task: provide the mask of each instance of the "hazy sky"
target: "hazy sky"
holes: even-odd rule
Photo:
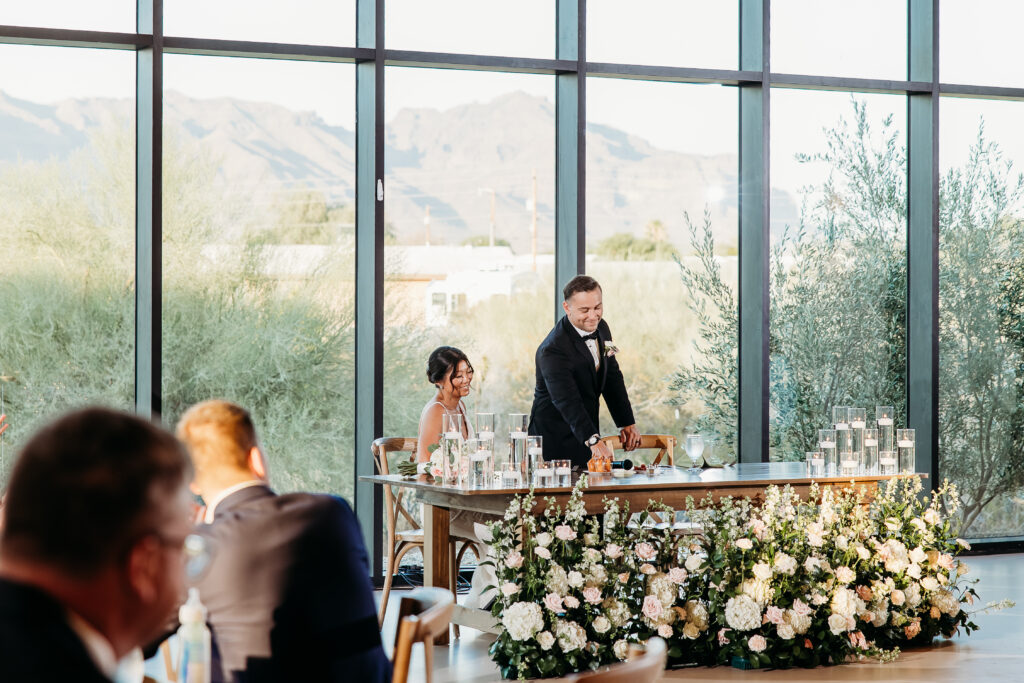
[[[781,73],[807,73],[895,79],[905,78],[906,3],[899,0],[773,0],[772,70]],[[588,1],[588,55],[591,60],[729,68],[737,67],[736,3],[687,0]],[[393,48],[541,57],[554,57],[554,0],[388,0],[386,45]],[[736,89],[712,85],[660,84],[590,78],[588,85],[588,120],[626,130],[662,148],[697,154],[736,153]],[[200,99],[223,96],[281,104],[297,110],[313,110],[330,124],[354,127],[354,70],[352,65],[167,55],[164,86]],[[354,0],[165,0],[165,32],[170,34],[321,44],[354,44]],[[941,5],[942,81],[1024,87],[1024,55],[1014,32],[1024,18],[1024,3],[1016,0],[942,0]],[[70,97],[130,97],[134,88],[134,61],[132,52],[0,45],[0,90],[31,101],[51,102]],[[448,108],[469,102],[486,102],[508,92],[523,91],[554,101],[552,76],[393,68],[387,73],[386,118],[406,107]],[[808,91],[776,91],[773,95],[773,184],[793,190],[815,174],[791,161],[793,152],[821,149],[821,130],[849,112],[849,94]],[[961,163],[983,113],[989,134],[1024,168],[1024,136],[1019,135],[1024,103],[944,100],[942,108],[942,164]],[[0,2],[0,23],[104,30],[133,31],[135,0]],[[873,117],[893,114],[898,125],[905,130],[905,97],[875,95],[866,97]]]

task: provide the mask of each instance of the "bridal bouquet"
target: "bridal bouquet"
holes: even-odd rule
[[[581,477],[564,511],[549,498],[541,513],[532,493],[514,500],[502,521],[491,524],[499,596],[492,610],[503,630],[489,651],[506,679],[549,677],[590,669],[624,659],[630,643],[658,635],[669,641],[669,663],[730,664],[755,668],[836,664],[861,658],[894,659],[903,645],[927,643],[936,636],[976,629],[964,608],[977,598],[965,564],[955,556],[967,545],[955,537],[949,519],[959,505],[955,489],[946,483],[929,498],[920,497],[921,483],[917,477],[892,481],[867,505],[862,492],[815,488],[806,502],[788,488],[768,487],[758,507],[748,499],[690,502],[685,513],[703,529],[698,536],[681,535],[672,528],[676,511],[654,504],[634,515],[616,500],[604,500],[604,528],[595,517],[586,517],[581,494],[587,478]]]

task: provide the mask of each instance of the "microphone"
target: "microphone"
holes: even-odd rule
[[[616,460],[611,462],[611,469],[633,470],[633,464],[632,460],[628,459],[621,460]]]

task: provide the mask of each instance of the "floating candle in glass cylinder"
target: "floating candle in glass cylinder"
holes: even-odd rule
[[[893,438],[894,426],[894,408],[891,406],[876,406],[876,413],[877,427],[879,431],[879,441],[878,448],[879,452],[886,452],[895,451]]]
[[[879,430],[876,428],[869,428],[864,430],[864,441],[863,470],[865,474],[878,474],[878,434]]]
[[[914,429],[902,429],[896,431],[897,446],[899,454],[899,472],[902,474],[910,474],[915,472],[916,465],[915,452],[915,443],[916,441]]]
[[[833,424],[835,431],[836,450],[838,459],[842,459],[844,453],[851,451],[852,446],[849,419],[849,407],[843,406],[833,406]],[[837,470],[831,470],[828,474],[835,474]]]
[[[823,472],[820,476],[827,476],[835,473],[837,467],[836,446],[837,442],[836,439],[837,431],[832,429],[819,430],[819,446],[823,456]]]

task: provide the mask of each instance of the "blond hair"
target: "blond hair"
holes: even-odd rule
[[[226,400],[209,400],[197,404],[188,409],[179,420],[176,431],[178,438],[188,447],[197,475],[201,477],[208,473],[224,469],[239,470],[248,470],[248,460],[251,449],[257,445],[257,439],[250,413],[240,406]]]

